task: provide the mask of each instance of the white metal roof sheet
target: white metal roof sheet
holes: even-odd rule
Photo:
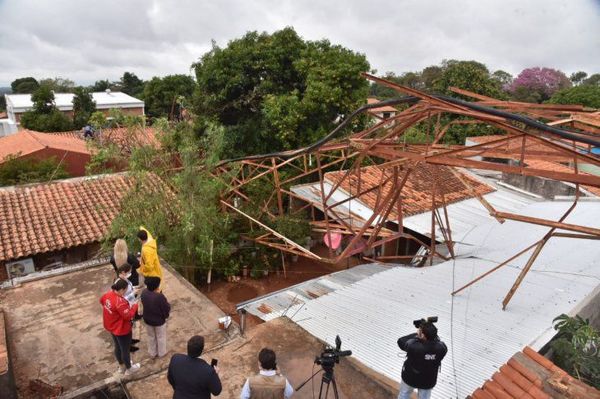
[[[117,107],[123,108],[138,107],[144,107],[144,102],[125,93],[121,92],[114,92],[95,92],[91,93],[98,109],[103,109]],[[30,94],[6,94],[7,103],[12,105],[14,111],[20,112],[32,109],[33,105]],[[58,109],[63,110],[71,110],[73,106],[72,102],[74,95],[73,93],[55,93],[55,103]]]
[[[396,338],[415,331],[411,321],[423,317],[437,315],[439,333],[450,349],[443,363],[437,385],[433,391],[433,398],[464,398],[479,386],[515,353],[527,345],[539,350],[554,334],[551,320],[562,313],[572,313],[597,291],[600,278],[600,245],[595,241],[552,237],[504,312],[501,303],[527,259],[523,256],[452,298],[451,292],[541,238],[548,231],[545,227],[508,221],[503,224],[492,222],[475,227],[463,238],[472,245],[457,245],[459,259],[430,267],[414,268],[400,266],[367,277],[349,286],[292,308],[286,313],[299,325],[318,338],[332,344],[337,333],[343,340],[343,349],[351,349],[354,356],[370,368],[400,382],[404,353],[397,347]],[[565,222],[587,225],[600,220],[600,202],[582,202]],[[522,210],[530,216],[557,218],[571,204],[562,202],[542,202],[529,205]]]

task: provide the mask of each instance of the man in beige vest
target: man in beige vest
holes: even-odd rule
[[[276,356],[274,351],[268,348],[263,348],[259,353],[259,366],[260,370],[259,374],[247,379],[242,389],[240,399],[288,399],[293,395],[294,391],[287,379],[283,376],[277,373]]]

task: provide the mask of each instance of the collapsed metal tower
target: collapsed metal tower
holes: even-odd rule
[[[534,250],[502,303],[505,308],[523,279],[550,238],[559,236],[577,239],[600,239],[600,229],[563,222],[576,206],[580,195],[580,186],[600,187],[600,176],[580,172],[579,164],[600,165],[600,159],[592,154],[592,148],[600,146],[600,113],[577,105],[536,104],[502,101],[455,88],[453,92],[478,100],[471,103],[450,97],[432,95],[364,73],[367,79],[398,91],[405,96],[362,107],[349,116],[327,136],[311,146],[297,150],[250,156],[221,162],[214,174],[227,183],[221,201],[224,210],[237,213],[262,228],[265,233],[252,239],[259,244],[316,260],[335,263],[369,249],[377,248],[388,242],[401,238],[413,241],[428,249],[421,257],[431,263],[435,256],[447,260],[455,256],[444,180],[439,177],[449,170],[497,221],[513,220],[549,227],[545,235],[504,262],[452,293],[454,295],[520,256]],[[575,184],[575,200],[569,209],[554,220],[497,211],[473,184],[460,173],[458,168],[469,168],[550,179]],[[327,256],[318,255],[260,221],[261,216],[292,215],[307,211],[311,214],[313,230],[329,237],[334,233],[346,235],[349,241],[339,255],[330,250]],[[427,194],[430,201],[431,227],[429,244],[403,228],[403,219],[406,215],[403,192],[409,178],[416,168],[428,167],[429,175]],[[495,127],[504,132],[503,137],[472,146],[440,144],[453,124],[481,124]],[[383,120],[367,129],[338,139],[337,134],[356,116],[376,107],[401,104],[404,109],[391,118]],[[254,202],[246,190],[250,184],[264,178],[275,189],[266,201],[254,204],[260,216],[252,216],[239,209],[239,201]],[[320,198],[296,209],[285,206],[294,199],[307,201],[290,190],[289,185],[311,177],[318,182]],[[369,217],[361,219],[342,206],[365,195],[375,196],[375,204]],[[410,144],[405,141],[405,134],[417,124],[427,127],[428,138],[426,144]],[[374,184],[362,178],[365,165],[377,168],[379,181]],[[335,201],[332,196],[343,186],[353,189],[347,198]],[[558,170],[541,166],[536,161],[570,163]],[[326,182],[325,173],[336,170],[336,180]],[[486,158],[512,159],[512,164],[493,162]],[[394,260],[403,256],[381,256],[371,260]],[[443,124],[441,115],[460,116]],[[440,240],[447,250],[441,253],[435,242]],[[282,178],[282,171],[293,171],[292,177]],[[388,227],[391,219],[398,228]],[[443,235],[436,238],[436,228]]]

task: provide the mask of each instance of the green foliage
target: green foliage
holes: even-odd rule
[[[497,79],[493,79],[488,69],[484,64],[474,61],[469,61],[447,60],[442,63],[442,67],[443,71],[441,75],[433,84],[433,89],[437,92],[443,94],[451,94],[450,87],[456,87],[484,95],[500,99],[506,98],[500,83]]]
[[[574,87],[558,91],[547,101],[548,103],[561,104],[578,104],[594,108],[600,108],[600,85],[596,86],[592,85],[579,85]]]
[[[54,103],[54,95],[49,87],[42,85],[32,94],[31,98],[34,105],[34,109],[23,114],[20,121],[21,125],[28,129],[44,132],[52,132],[72,130],[72,124],[69,118],[57,109]]]
[[[563,314],[554,319],[554,327],[558,332],[556,339],[552,341],[553,357],[555,363],[573,376],[596,388],[600,388],[600,354],[598,351],[600,348],[600,334],[589,324],[589,320],[581,318],[580,316],[570,317],[567,315]]]
[[[54,157],[39,161],[34,159],[20,157],[20,153],[6,157],[0,167],[0,186],[7,186],[47,181],[69,177],[69,175],[64,168],[64,165],[59,163]]]
[[[44,86],[56,93],[69,93],[74,92],[75,87],[75,83],[71,80],[66,78],[59,77],[55,78],[49,78],[40,80],[39,85]]]
[[[586,79],[588,75],[586,72],[582,71],[578,71],[578,72],[573,73],[569,76],[569,80],[571,81],[573,85],[578,85],[581,83]]]
[[[582,83],[584,85],[596,86],[600,86],[600,73],[595,73],[597,74],[594,74],[585,79]]]
[[[42,132],[52,132],[69,131],[73,129],[73,126],[70,119],[64,114],[56,109],[54,109],[47,113],[40,114],[35,111],[29,111],[23,114],[20,121],[21,125],[26,128],[29,129]]]
[[[305,244],[305,238],[310,236],[311,232],[311,227],[308,220],[293,217],[285,215],[281,215],[276,217],[273,228],[278,232],[293,241],[301,245]]]
[[[73,110],[74,114],[73,119],[73,127],[76,129],[80,129],[86,125],[91,116],[96,110],[96,104],[93,99],[91,93],[83,87],[77,87],[74,91],[74,96],[72,101],[73,105]]]
[[[143,92],[143,98],[145,102],[146,113],[152,118],[167,117],[171,115],[179,115],[180,111],[181,103],[191,99],[194,91],[195,83],[191,76],[181,75],[169,75],[161,78],[156,76],[146,83]]]
[[[107,80],[99,80],[97,81],[89,88],[91,92],[103,92],[107,90],[108,89],[112,89],[114,86],[110,81],[106,79]]]
[[[92,154],[90,160],[85,166],[87,175],[92,175],[108,173],[112,173],[123,168],[119,167],[124,164],[124,160],[117,145],[113,143],[111,143],[100,146],[99,147],[95,141],[88,141],[87,145],[91,150]]]
[[[11,84],[12,93],[17,94],[33,93],[34,91],[38,89],[39,85],[38,81],[32,77],[26,77],[22,78],[19,78],[13,81]]]
[[[125,72],[120,80],[120,87],[121,91],[125,93],[134,97],[139,98],[143,94],[144,86],[144,82],[140,79],[133,73]]]
[[[103,111],[96,111],[94,112],[93,112],[88,120],[88,123],[96,130],[98,130],[102,128],[107,127],[108,123],[108,121]]]
[[[291,28],[286,28],[272,34],[249,32],[241,38],[229,42],[225,49],[215,46],[194,65],[198,85],[194,98],[194,112],[204,119],[217,121],[225,126],[227,134],[226,156],[267,152],[300,147],[319,139],[334,127],[334,121],[338,116],[347,114],[365,103],[368,85],[359,73],[368,70],[369,66],[364,56],[324,40],[315,42],[305,41]]]

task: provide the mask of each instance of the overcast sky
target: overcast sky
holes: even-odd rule
[[[196,0],[0,0],[0,86],[5,86],[18,77],[66,77],[85,85],[101,79],[116,80],[127,70],[145,79],[174,73],[190,73],[190,65],[209,49],[212,38],[221,46],[251,30],[271,32],[292,25],[300,35],[311,40],[324,38],[365,54],[377,73],[415,71],[447,59],[472,59],[485,63],[492,70],[503,69],[515,75],[526,67],[543,66],[561,69],[568,74],[575,71],[600,72],[600,0],[406,0],[382,1],[330,0],[326,1],[244,0],[213,1]]]

